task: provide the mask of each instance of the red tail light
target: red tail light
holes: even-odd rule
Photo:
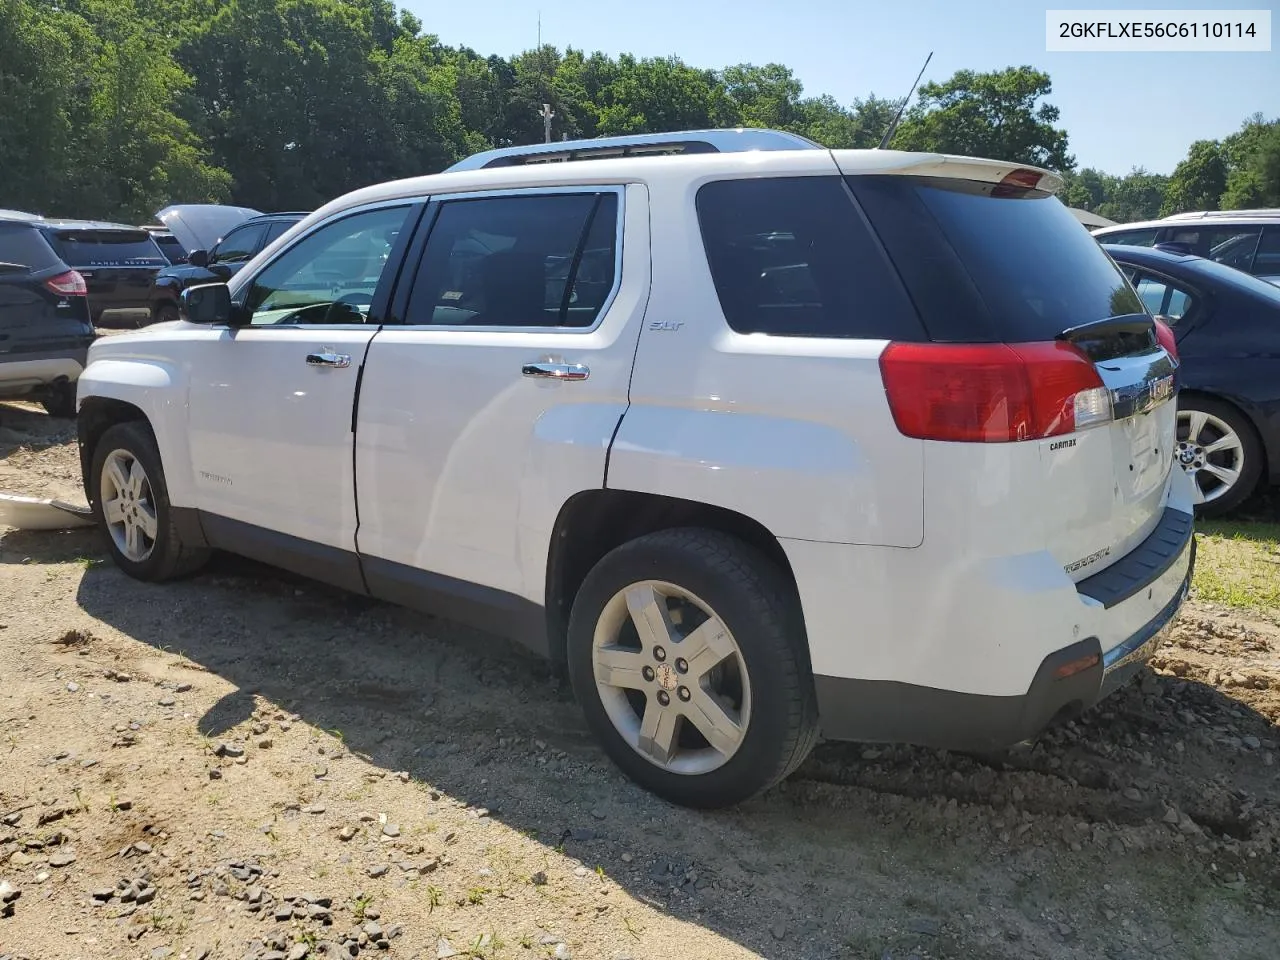
[[[1020,195],[1023,191],[1037,188],[1043,176],[1040,172],[1028,169],[1015,169],[1003,177],[995,186],[992,191],[992,197],[1003,197]]]
[[[87,296],[87,285],[83,276],[77,270],[70,270],[45,281],[47,288],[57,294],[64,296]]]
[[[1158,340],[1161,345],[1176,363],[1179,359],[1178,351],[1175,334],[1170,326],[1160,320],[1156,319],[1155,324],[1156,335]]]
[[[882,354],[880,364],[889,404],[899,430],[906,436],[943,441],[1004,442],[1043,438],[1067,433],[1111,418],[1110,397],[1092,363],[1075,346],[1057,341],[1025,344],[981,344],[891,343]]]

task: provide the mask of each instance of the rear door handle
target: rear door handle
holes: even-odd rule
[[[586,365],[578,363],[536,362],[524,364],[522,368],[522,375],[528,377],[570,381],[579,381],[587,379],[590,373],[589,369]]]
[[[349,367],[351,362],[351,356],[333,353],[313,353],[306,356],[306,361],[307,365],[343,368]]]

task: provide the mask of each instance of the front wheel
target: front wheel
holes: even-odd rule
[[[166,302],[153,307],[151,323],[159,323],[172,322],[180,319],[180,315],[179,310],[176,304]]]
[[[77,416],[77,388],[75,382],[57,384],[49,388],[48,392],[41,402],[48,415],[55,418],[72,419]]]
[[[635,782],[667,800],[690,807],[715,808],[740,802],[784,779],[806,758],[817,737],[817,710],[802,623],[793,587],[769,559],[737,539],[706,529],[675,529],[643,536],[612,551],[589,573],[573,604],[568,639],[568,667],[573,688],[591,727],[613,760]]]
[[[1177,419],[1176,465],[1192,476],[1197,514],[1206,517],[1218,517],[1230,512],[1251,495],[1257,486],[1262,471],[1262,450],[1258,438],[1242,413],[1227,403],[1208,397],[1193,396],[1180,398]]]
[[[91,471],[91,504],[94,516],[104,533],[108,548],[116,564],[128,575],[142,581],[159,582],[195,572],[207,561],[209,550],[186,543],[173,518],[159,452],[150,428],[144,422],[133,421],[112,426],[105,431],[94,450]]]

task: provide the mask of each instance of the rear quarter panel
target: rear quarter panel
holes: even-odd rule
[[[654,493],[723,507],[750,516],[779,537],[907,547],[919,545],[923,537],[923,455],[921,442],[903,437],[893,423],[877,362],[885,341],[740,335],[729,329],[715,291],[695,210],[695,193],[707,179],[677,181],[651,181],[653,287],[638,345],[628,410],[610,452],[608,487]],[[810,172],[819,176],[835,174],[828,153],[815,151]],[[737,176],[754,175],[747,166]]]

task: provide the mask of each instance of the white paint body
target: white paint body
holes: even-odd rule
[[[617,187],[624,192],[620,278],[607,308],[591,329],[532,330],[396,326],[215,329],[178,321],[95,342],[78,396],[118,398],[142,409],[156,432],[173,503],[544,602],[549,546],[561,508],[574,494],[603,487],[664,495],[737,511],[778,537],[797,580],[815,674],[893,680],[970,693],[1022,694],[1045,655],[1092,634],[1109,650],[1147,622],[1174,596],[1187,570],[1185,557],[1152,589],[1107,610],[1079,595],[1063,566],[1105,545],[1110,556],[1079,571],[1077,578],[1105,569],[1150,532],[1165,504],[1191,511],[1182,471],[1171,471],[1173,403],[1136,419],[1077,432],[1072,450],[1049,452],[1049,441],[985,444],[923,442],[900,435],[890,413],[878,366],[885,342],[738,335],[727,326],[714,289],[692,203],[701,184],[724,178],[904,172],[998,180],[1014,165],[885,151],[836,151],[810,150],[554,164],[449,173],[366,188],[317,210],[257,256],[230,281],[233,297],[279,254],[336,213],[381,201],[582,185]],[[578,383],[522,378],[522,364],[548,359],[588,365],[591,376]],[[324,349],[352,355],[350,369],[307,367],[304,355]],[[1120,474],[1120,457],[1141,459],[1143,470]],[[357,413],[352,416],[361,356],[365,356]]]

